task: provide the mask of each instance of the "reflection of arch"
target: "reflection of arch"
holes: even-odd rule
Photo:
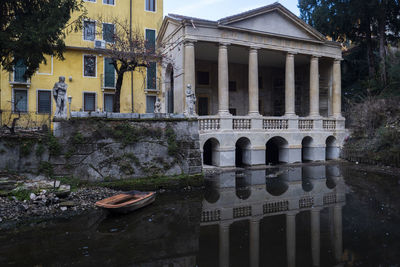
[[[326,186],[330,189],[334,189],[336,186],[336,182],[334,178],[335,177],[331,177],[327,176],[326,181]]]
[[[277,164],[281,162],[285,163],[289,162],[289,156],[287,146],[288,148],[288,141],[283,138],[278,136],[272,138],[267,142],[266,147],[266,164]]]
[[[240,199],[245,200],[249,198],[251,194],[251,188],[250,184],[247,180],[245,176],[237,175],[235,180],[236,184],[236,196]]]
[[[166,93],[167,113],[174,113],[174,73],[173,66],[170,64],[167,66],[165,79],[166,83]]]
[[[313,152],[312,150],[313,138],[309,136],[306,136],[302,141],[302,160],[303,162],[312,161],[313,159]]]
[[[266,188],[267,192],[274,196],[278,196],[282,195],[288,190],[289,186],[284,179],[280,178],[267,178],[266,181]]]
[[[205,189],[204,196],[205,200],[209,203],[215,203],[219,200],[220,196],[217,184],[217,182],[209,179],[205,179],[204,181],[205,185]]]
[[[313,190],[314,186],[312,182],[312,179],[310,178],[302,177],[302,187],[305,192],[311,192]]]
[[[203,163],[204,165],[208,165],[219,166],[219,154],[218,156],[219,151],[219,147],[220,145],[218,140],[214,138],[210,138],[204,143],[203,150]]]
[[[331,160],[340,158],[339,157],[340,151],[338,146],[336,138],[333,136],[329,136],[326,140],[326,160]]]
[[[249,139],[245,137],[241,137],[236,143],[236,147],[235,160],[236,166],[251,165],[251,152],[250,147],[251,149],[251,144]]]

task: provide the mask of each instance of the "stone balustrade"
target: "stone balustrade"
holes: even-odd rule
[[[329,131],[344,130],[344,119],[322,118],[312,119],[308,118],[288,117],[261,117],[239,116],[221,116],[198,116],[199,124],[199,128],[200,132],[210,132],[227,131],[231,130],[236,131],[251,131],[255,130],[258,131],[262,130],[275,132],[276,131]]]

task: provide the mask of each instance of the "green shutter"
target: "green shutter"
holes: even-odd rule
[[[151,62],[147,68],[147,89],[157,89],[156,82],[156,70],[157,66],[156,62]]]
[[[17,82],[26,82],[27,80],[24,76],[27,69],[27,68],[24,63],[24,60],[20,59],[16,62],[14,69],[14,81]]]
[[[146,29],[146,43],[147,49],[149,49],[151,51],[155,51],[156,34],[156,31],[154,30]]]
[[[103,40],[110,43],[114,42],[114,25],[112,24],[108,24],[104,23],[103,26]]]
[[[107,87],[114,88],[115,86],[115,70],[113,65],[112,64],[112,59],[110,58],[105,58],[104,61],[105,66],[104,67],[104,86]]]

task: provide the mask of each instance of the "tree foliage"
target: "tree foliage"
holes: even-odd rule
[[[0,64],[8,71],[12,71],[18,60],[22,60],[27,68],[25,75],[27,78],[32,76],[42,62],[46,63],[45,55],[54,56],[62,60],[64,59],[63,54],[65,50],[65,44],[64,40],[68,31],[75,31],[79,30],[82,19],[85,13],[83,6],[82,0],[0,0]],[[72,12],[80,12],[80,16],[75,20],[71,21]]]
[[[353,82],[358,79],[363,78],[380,84],[381,89],[386,87],[390,81],[388,77],[388,51],[387,47],[391,45],[396,45],[399,39],[400,21],[400,7],[399,0],[299,0],[299,6],[301,14],[301,18],[321,32],[336,41],[342,42],[350,51],[347,56],[345,64],[350,64],[348,70],[355,75],[348,80]],[[363,61],[363,64],[354,65],[355,60]],[[358,55],[354,58],[353,52]],[[363,67],[368,66],[367,70]]]

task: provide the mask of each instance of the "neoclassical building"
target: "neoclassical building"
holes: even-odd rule
[[[296,16],[280,4],[277,3],[215,21],[171,14],[165,17],[158,36],[158,44],[163,45],[170,64],[164,64],[163,77],[164,108],[166,113],[183,113],[185,109],[185,89],[189,83],[197,96],[196,111],[199,116],[200,141],[205,165],[224,167],[231,167],[241,165],[260,165],[277,162],[291,163],[305,161],[319,161],[338,158],[345,136],[344,119],[341,114],[341,66],[342,54],[341,45],[331,41]]]

